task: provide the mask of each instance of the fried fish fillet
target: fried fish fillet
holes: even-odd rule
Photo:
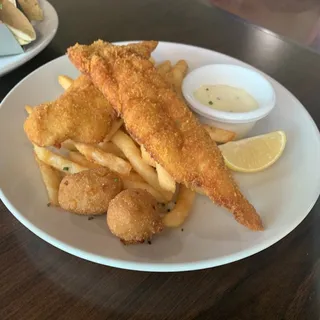
[[[38,146],[47,146],[58,145],[67,139],[71,139],[77,142],[88,143],[97,143],[102,141],[111,128],[113,120],[116,118],[115,112],[101,92],[96,88],[88,77],[82,75],[75,80],[68,90],[64,93],[56,100],[52,102],[42,104],[34,108],[33,111],[26,120],[24,124],[24,129],[29,139]]]
[[[88,46],[78,44],[68,49],[69,58],[80,71],[90,76],[92,81],[101,91],[124,120],[126,128],[136,141],[145,147],[155,160],[162,165],[177,182],[185,184],[188,188],[195,189],[201,188],[206,195],[216,204],[224,207],[233,213],[236,221],[253,230],[263,230],[262,222],[255,209],[242,194],[226,166],[218,148],[182,100],[167,83],[148,59],[155,42],[142,42],[140,46],[147,49],[143,50],[139,49],[139,44],[134,47],[130,46],[115,46],[109,43],[98,41]]]

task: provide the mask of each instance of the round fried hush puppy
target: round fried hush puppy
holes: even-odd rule
[[[122,182],[118,175],[106,168],[99,168],[97,169],[87,170],[74,174],[65,176],[60,183],[58,199],[61,208],[74,213],[85,215],[97,215],[106,213],[111,199],[113,199],[122,189]]]
[[[127,189],[118,194],[110,203],[107,215],[107,223],[112,233],[119,238],[125,244],[130,244],[141,243],[152,238],[152,236],[162,231],[164,226],[157,208],[157,201],[151,194],[144,190],[140,189]]]

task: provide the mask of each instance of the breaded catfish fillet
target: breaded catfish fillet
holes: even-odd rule
[[[33,111],[26,120],[24,124],[24,129],[29,139],[34,143],[42,147],[47,146],[58,145],[68,139],[84,143],[96,143],[101,142],[111,128],[112,122],[115,118],[116,114],[102,93],[96,88],[88,77],[82,75],[75,80],[69,89],[56,100],[52,102],[42,104],[34,108]]]
[[[90,76],[93,82],[101,91],[124,120],[127,129],[137,142],[143,145],[153,158],[165,168],[177,182],[182,183],[191,189],[200,188],[210,197],[215,204],[225,207],[234,214],[236,220],[240,223],[253,230],[262,230],[263,228],[261,220],[255,209],[241,193],[225,164],[217,145],[213,142],[189,109],[160,75],[146,56],[131,46],[116,46],[99,41],[89,46],[76,45],[68,49],[69,58],[80,71]],[[152,48],[151,43],[142,41],[141,46]]]

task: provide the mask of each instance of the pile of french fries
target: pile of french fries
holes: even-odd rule
[[[175,202],[174,208],[164,215],[163,220],[166,227],[180,227],[188,216],[194,202],[195,192],[182,185],[178,186],[174,180],[166,170],[149,155],[143,145],[139,146],[125,130],[121,119],[116,119],[113,124],[111,130],[101,143],[94,145],[75,142],[70,140],[63,142],[59,150],[45,148],[34,145],[34,152],[48,195],[50,205],[59,206],[58,198],[59,186],[64,175],[77,173],[86,170],[102,167],[106,167],[119,174],[123,182],[124,189],[135,188],[144,189],[154,196],[159,203],[166,204]],[[181,60],[174,65],[169,61],[165,61],[157,66],[158,71],[177,93],[182,98],[181,86],[189,65],[183,60]],[[212,139],[218,143],[224,143],[232,140],[236,134],[225,130],[208,126],[204,126]],[[73,79],[62,74],[58,79],[61,86],[66,90],[72,85]],[[28,113],[32,113],[32,107],[26,105],[25,109]]]

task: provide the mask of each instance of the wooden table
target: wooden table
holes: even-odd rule
[[[320,318],[320,292],[319,288],[320,274],[320,203],[319,201],[308,216],[292,233],[270,248],[247,259],[217,268],[194,272],[158,274],[119,270],[91,263],[65,253],[42,241],[23,226],[0,203],[0,319],[20,320],[45,319],[138,319],[207,319],[232,320],[255,319],[304,319],[311,320]],[[60,27],[54,40],[45,50],[30,62],[0,79],[0,100],[26,75],[48,61],[65,53],[67,47],[77,42],[88,43],[98,38],[114,41],[138,39],[155,39],[187,43],[220,51],[251,64],[272,76],[296,95],[308,110],[319,127],[320,123],[320,55],[264,30],[247,24],[218,9],[205,5],[205,1],[124,0],[114,1],[98,0],[94,1],[84,0],[71,1],[51,0],[60,17]]]

